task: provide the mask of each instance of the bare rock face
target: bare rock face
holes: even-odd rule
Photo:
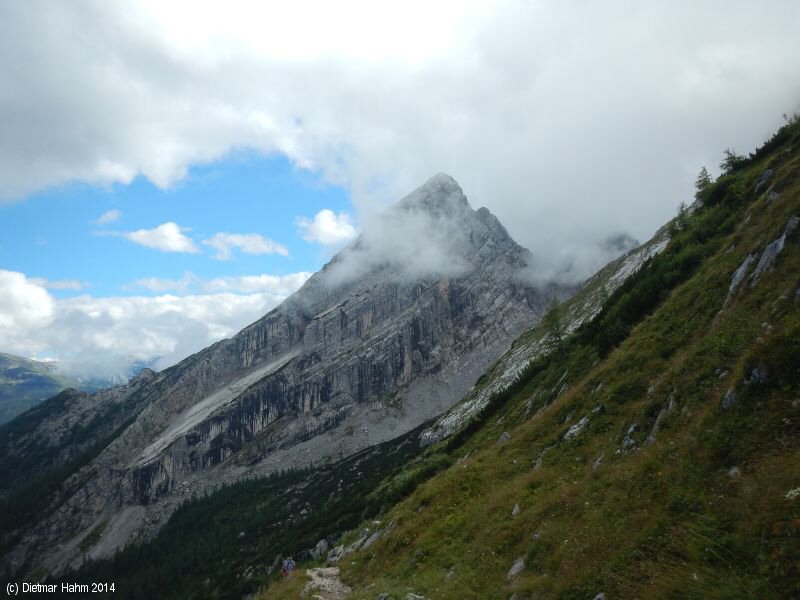
[[[540,317],[550,293],[566,294],[555,287],[544,294],[521,278],[532,257],[528,251],[516,244],[488,209],[472,210],[457,182],[441,173],[365,226],[365,232],[284,303],[242,331],[137,384],[137,397],[148,401],[133,422],[82,470],[82,485],[4,559],[8,569],[27,563],[57,571],[81,561],[80,540],[99,523],[106,524],[102,543],[88,550],[90,559],[107,556],[126,543],[152,534],[188,494],[206,492],[225,482],[338,459],[363,448],[397,436],[444,412],[466,393],[479,375],[506,350],[516,336]]]

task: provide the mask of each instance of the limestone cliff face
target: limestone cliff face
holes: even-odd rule
[[[529,252],[515,243],[488,209],[472,210],[455,180],[439,174],[365,227],[365,232],[280,306],[233,337],[216,344],[142,383],[148,403],[134,422],[82,471],[79,489],[41,525],[27,535],[7,559],[11,568],[28,560],[58,570],[78,560],[80,539],[98,523],[108,523],[102,540],[88,552],[91,557],[106,556],[125,543],[156,530],[186,494],[209,490],[222,482],[335,459],[396,436],[443,412],[464,395],[484,369],[502,354],[517,335],[539,318],[548,297],[524,282],[520,275],[530,262]],[[56,550],[54,540],[71,539]]]

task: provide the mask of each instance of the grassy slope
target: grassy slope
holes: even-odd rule
[[[398,524],[389,537],[343,560],[343,579],[355,589],[354,598],[374,598],[382,591],[400,599],[410,590],[435,598],[548,598],[592,598],[602,590],[610,598],[800,598],[800,500],[787,497],[788,491],[800,487],[800,306],[796,293],[800,280],[800,233],[796,230],[774,266],[754,288],[745,283],[740,295],[718,318],[734,271],[749,253],[761,250],[780,235],[791,215],[800,214],[800,128],[795,124],[742,169],[718,182],[703,209],[688,218],[688,228],[628,286],[614,294],[595,325],[572,338],[567,356],[552,356],[529,371],[518,390],[457,445],[442,443],[437,450],[451,459],[468,456],[425,483],[381,517]],[[662,290],[651,311],[619,334],[613,314],[636,304],[644,286],[659,284]],[[645,442],[657,416],[673,399],[674,404],[652,445]],[[639,424],[632,452],[617,452],[631,424]],[[562,440],[567,429],[588,414],[588,426],[570,441]],[[754,195],[755,182],[767,166],[776,170],[765,189]],[[755,366],[768,369],[768,382],[744,384]],[[526,568],[510,582],[506,574],[517,557],[524,557]],[[737,391],[738,403],[728,411],[719,404],[730,387]],[[262,598],[287,597],[279,584],[263,592]],[[550,447],[539,470],[531,467],[544,449]],[[564,372],[570,389],[557,396]],[[511,433],[508,443],[496,443],[502,430]],[[770,185],[781,195],[769,205]],[[521,513],[512,518],[512,509],[518,502]]]

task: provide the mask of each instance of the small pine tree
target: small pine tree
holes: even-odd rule
[[[698,175],[695,184],[696,191],[695,196],[698,200],[710,186],[713,182],[705,166],[703,166]]]
[[[547,332],[550,348],[559,350],[565,354],[566,352],[564,345],[564,329],[562,320],[560,304],[554,295],[542,320]]]

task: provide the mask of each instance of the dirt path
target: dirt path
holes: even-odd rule
[[[306,570],[306,574],[310,579],[303,591],[303,596],[306,597],[309,593],[312,600],[344,600],[352,593],[351,589],[340,580],[340,567],[328,567]]]

